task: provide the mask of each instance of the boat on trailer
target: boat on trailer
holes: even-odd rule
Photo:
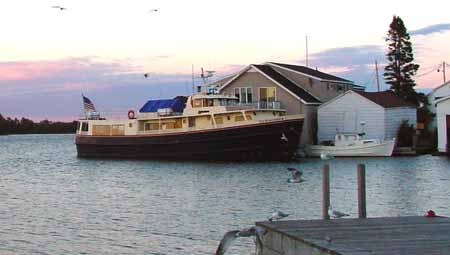
[[[76,142],[77,153],[79,157],[117,158],[172,159],[241,160],[289,160],[294,158],[297,152],[304,119],[304,115],[286,115],[286,111],[280,108],[280,102],[260,102],[249,104],[239,104],[238,98],[231,95],[200,93],[185,97],[178,97],[167,100],[150,100],[136,113],[130,110],[127,117],[120,119],[110,119],[102,117],[96,112],[90,112],[78,121],[78,126],[76,134]]]

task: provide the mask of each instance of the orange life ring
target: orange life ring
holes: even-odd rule
[[[131,111],[128,111],[128,118],[131,119],[135,119],[135,112],[133,110],[129,110]]]

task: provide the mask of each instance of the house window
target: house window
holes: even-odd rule
[[[239,99],[239,103],[243,104],[247,104],[252,102],[252,88],[250,87],[242,87],[238,88],[235,88],[235,96]]]
[[[259,98],[261,102],[265,102],[267,103],[276,101],[276,88],[274,87],[269,87],[265,88],[260,88],[259,91]]]

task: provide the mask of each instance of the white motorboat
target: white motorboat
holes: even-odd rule
[[[391,140],[383,141],[376,139],[363,139],[364,134],[352,133],[341,133],[335,135],[335,139],[334,144],[326,145],[306,145],[305,150],[306,156],[313,157],[320,157],[325,155],[329,156],[342,157],[358,157],[381,156],[391,156],[393,152],[395,145],[395,138]]]

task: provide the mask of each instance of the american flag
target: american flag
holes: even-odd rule
[[[84,107],[85,112],[95,112],[96,110],[94,105],[89,98],[88,98],[83,95],[82,94]]]

